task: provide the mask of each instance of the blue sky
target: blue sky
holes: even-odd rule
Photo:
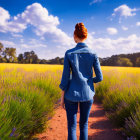
[[[105,57],[110,56],[115,54],[140,52],[140,0],[86,0],[75,0],[77,1],[72,0],[68,1],[63,0],[59,0],[54,1],[50,0],[32,0],[28,1],[14,0],[0,0],[0,40],[4,45],[6,47],[15,47],[17,50],[17,55],[26,51],[34,50],[37,55],[41,58],[49,59],[54,58],[58,56],[63,57],[66,50],[75,47],[76,44],[73,39],[73,34],[76,23],[80,22],[84,23],[88,31],[88,37],[86,41],[85,41],[91,49],[97,53],[99,57]]]

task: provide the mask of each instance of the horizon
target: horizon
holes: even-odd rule
[[[129,0],[125,1],[117,0],[112,1],[106,0],[73,1],[55,1],[55,3],[50,0],[46,1],[42,0],[21,1],[15,0],[8,0],[6,1],[2,0],[0,3],[0,42],[6,47],[12,47],[16,48],[17,55],[26,51],[30,51],[32,50],[38,55],[39,59],[53,59],[57,57],[63,58],[65,51],[72,48],[76,46],[76,43],[74,42],[73,35],[76,23],[83,22],[88,31],[88,37],[85,41],[90,48],[95,51],[100,58],[112,57],[112,55],[127,54],[140,52],[140,1],[136,0],[133,1]]]
[[[114,54],[110,56],[104,57],[98,57],[102,59],[113,57],[111,56],[118,55],[116,56],[121,55],[129,55],[133,54],[132,55],[136,53],[140,53],[140,52],[136,52],[132,53],[127,53],[125,54],[126,53]],[[48,60],[54,59],[58,57],[61,59],[65,57],[61,57],[57,56],[55,58],[47,59]],[[39,59],[40,59],[40,58],[39,57]],[[43,59],[44,59],[44,58],[43,57]]]

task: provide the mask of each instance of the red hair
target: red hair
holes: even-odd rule
[[[77,23],[75,26],[74,36],[75,34],[79,39],[83,39],[87,38],[88,33],[87,30],[82,22],[81,23]]]

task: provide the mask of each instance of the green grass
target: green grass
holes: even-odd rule
[[[61,71],[55,71],[45,70],[41,72],[32,70],[28,71],[26,69],[22,68],[18,68],[11,67],[13,68],[9,68],[1,69],[0,72],[1,72],[0,77],[0,84],[1,86],[0,95],[0,138],[3,140],[22,140],[31,139],[31,138],[34,134],[41,133],[48,125],[47,120],[54,115],[54,108],[61,96],[59,87],[58,85],[60,81],[60,76],[58,76],[60,72]]]
[[[127,68],[119,67],[121,68],[115,67],[109,68],[105,67],[107,68],[103,68],[103,81],[97,84],[96,87],[95,92],[96,92],[95,96],[102,102],[103,106],[106,111],[106,114],[108,118],[125,132],[127,136],[132,136],[138,139],[140,138],[140,109],[139,111],[140,105],[140,68]],[[135,127],[132,125],[135,124]]]
[[[54,115],[54,109],[58,102],[61,96],[59,86],[62,74],[63,65],[50,65],[28,64],[10,64],[2,63],[0,66],[0,138],[3,140],[28,140],[32,138],[36,134],[43,132],[48,126],[48,119]],[[114,67],[102,66],[101,68],[103,72],[103,81],[95,84],[95,96],[102,102],[107,115],[112,121],[114,123],[124,131],[128,136],[132,136],[140,140],[140,68],[126,67]]]

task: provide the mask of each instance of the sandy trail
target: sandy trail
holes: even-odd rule
[[[126,139],[122,136],[120,131],[118,130],[120,129],[115,128],[109,119],[105,116],[105,112],[102,106],[103,105],[95,100],[94,100],[90,113],[88,124],[88,140],[124,140]],[[55,111],[55,115],[49,120],[49,128],[42,133],[43,134],[38,134],[36,137],[40,140],[67,140],[67,123],[66,112],[59,104]],[[79,120],[80,114],[78,111],[77,116],[77,140],[79,140],[80,131],[79,130]]]

